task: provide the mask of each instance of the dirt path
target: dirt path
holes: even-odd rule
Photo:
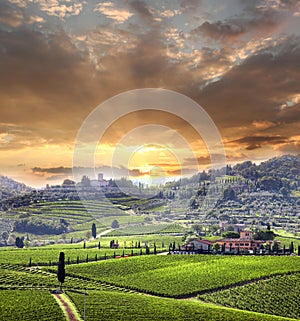
[[[96,238],[98,238],[107,234],[111,232],[112,230],[113,229],[110,229],[106,230],[98,234],[97,234]]]
[[[65,300],[61,294],[53,294],[57,299],[60,303],[60,304],[65,312],[69,321],[81,321],[75,314],[73,310],[70,306],[68,302]]]

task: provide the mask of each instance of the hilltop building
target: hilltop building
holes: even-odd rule
[[[103,188],[108,186],[109,184],[109,182],[103,178],[103,174],[101,173],[98,174],[98,179],[96,180],[91,180],[90,182],[90,186],[92,187],[96,187]]]

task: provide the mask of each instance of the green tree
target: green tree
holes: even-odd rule
[[[226,200],[235,200],[236,196],[235,191],[230,187],[228,187],[228,188],[224,190],[223,194],[223,198]]]
[[[279,191],[280,191],[281,194],[285,197],[289,196],[290,192],[288,188],[284,187],[281,187]]]
[[[2,238],[5,244],[6,245],[7,245],[7,241],[9,237],[9,235],[7,231],[4,231],[2,234]]]
[[[236,232],[232,232],[228,231],[229,232],[225,232],[221,235],[225,238],[239,238],[240,236],[240,234]]]
[[[58,280],[60,283],[60,288],[62,291],[62,284],[64,283],[65,279],[65,257],[64,252],[60,252],[58,265],[58,269],[57,274]]]
[[[294,244],[292,241],[290,244],[289,250],[290,248],[290,253],[294,253]]]
[[[213,250],[214,252],[218,252],[220,249],[220,245],[218,243],[214,243],[213,246]]]
[[[279,245],[277,241],[274,241],[273,246],[273,251],[274,253],[278,253],[279,249]]]
[[[93,238],[96,238],[97,233],[96,232],[96,225],[94,222],[92,225],[92,234]]]
[[[17,237],[15,243],[18,248],[23,248],[24,246],[24,238],[22,237],[23,238]]]
[[[111,225],[112,228],[119,228],[119,224],[117,220],[114,220]]]

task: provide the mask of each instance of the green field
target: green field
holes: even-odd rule
[[[245,310],[254,311],[264,313],[273,314],[281,316],[288,316],[293,318],[300,319],[300,307],[298,303],[300,295],[300,275],[298,272],[297,274],[276,276],[266,280],[263,280],[242,286],[233,287],[232,289],[224,290],[209,294],[200,295],[199,299],[204,301]]]
[[[267,256],[261,257],[245,256],[181,255],[145,255],[140,256],[107,260],[98,262],[66,265],[66,278],[63,286],[68,295],[75,304],[80,315],[83,316],[83,295],[71,291],[76,290],[82,293],[86,289],[88,294],[87,298],[87,320],[167,320],[213,321],[242,320],[292,320],[281,317],[299,318],[299,307],[296,307],[300,293],[300,258],[292,256]],[[10,320],[8,315],[13,316],[13,320],[20,320],[22,314],[27,314],[25,320],[63,320],[60,307],[46,289],[58,288],[59,284],[56,274],[58,268],[46,266],[42,268],[21,266],[6,262],[0,265],[0,305],[1,313],[0,320]],[[58,256],[59,246],[19,250],[8,249],[0,251],[6,255],[6,261],[13,260],[20,262],[22,256],[17,258],[15,253],[34,253],[47,261],[53,253]],[[99,250],[94,248],[88,249],[71,248],[64,251],[67,259],[67,253],[86,253]],[[200,294],[201,301],[196,299],[196,294]],[[20,306],[18,312],[15,301]],[[277,313],[278,317],[270,315]]]
[[[65,317],[62,311],[59,306],[56,302],[55,298],[48,291],[38,290],[40,291],[24,290],[17,291],[13,290],[2,290],[0,293],[0,320],[7,321],[13,320],[14,321],[30,321],[34,320],[45,321],[61,321],[65,319]]]
[[[129,321],[133,320],[142,321],[146,320],[151,321],[204,321],[281,321],[292,320],[263,314],[252,313],[205,304],[193,300],[188,301],[154,297],[135,294],[127,294],[114,292],[88,291],[87,302],[87,320],[102,321],[110,320],[115,321],[120,320],[125,321]],[[79,294],[67,292],[80,311],[83,316],[83,296]]]
[[[114,260],[109,260],[100,262],[81,265],[73,265],[67,268],[70,274],[82,276],[87,276],[92,279],[101,281],[151,294],[172,297],[181,297],[193,295],[209,290],[219,288],[238,283],[267,276],[292,272],[300,271],[300,257],[274,257],[268,256],[262,257],[240,256],[176,255],[168,255],[166,256],[148,256],[136,257],[129,259],[122,259],[117,262]]]

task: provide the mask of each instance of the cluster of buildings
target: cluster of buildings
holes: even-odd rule
[[[258,240],[254,240],[252,231],[248,230],[241,230],[239,238],[224,238],[214,241],[203,240],[198,238],[193,239],[186,245],[185,250],[191,250],[198,251],[209,252],[211,251],[215,243],[217,243],[220,249],[224,248],[225,252],[250,251],[248,252],[254,251],[258,251],[261,249],[262,245],[267,243],[271,246],[273,243],[273,241]]]

